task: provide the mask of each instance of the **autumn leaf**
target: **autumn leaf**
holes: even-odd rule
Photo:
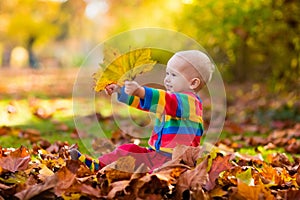
[[[121,157],[116,161],[112,163],[101,169],[99,173],[101,173],[105,174],[109,184],[115,181],[125,180],[129,180],[131,177],[134,171],[135,167],[135,158],[134,158],[131,156],[123,156],[125,157]]]
[[[238,184],[236,194],[235,192],[232,196],[233,199],[237,199],[254,200],[262,199],[269,200],[275,200],[275,198],[267,188],[262,184],[257,185],[253,186],[250,186],[243,182],[238,180]]]
[[[201,150],[199,147],[195,147],[183,145],[178,145],[174,148],[172,156],[172,160],[175,161],[177,160],[178,162],[183,163],[191,167],[194,167],[198,158],[199,158]]]
[[[296,177],[296,181],[299,186],[300,184],[300,164],[297,169]]]
[[[76,175],[70,171],[67,167],[64,167],[60,169],[55,175],[57,178],[57,182],[55,188],[55,194],[59,196],[63,194],[64,192],[70,188],[75,181],[76,177]]]
[[[209,192],[210,197],[214,198],[214,197],[218,198],[216,197],[221,197],[228,194],[228,192],[223,190],[223,189],[219,187],[215,187],[214,189]]]
[[[247,170],[236,174],[237,179],[250,186],[253,186],[254,184],[254,180],[252,176],[252,172],[251,168],[248,168]]]
[[[45,181],[46,178],[50,176],[54,175],[53,171],[49,169],[46,165],[42,164],[41,164],[38,166],[42,169],[39,170],[39,172],[38,176],[40,180]]]
[[[33,129],[28,129],[24,130],[20,131],[20,132],[19,136],[25,138],[23,139],[28,139],[31,143],[35,143],[41,140],[41,136],[40,136],[41,134],[39,130]]]
[[[206,185],[208,181],[208,174],[206,168],[207,170],[208,161],[206,156],[206,159],[204,160],[193,169],[187,171],[180,176],[177,183],[176,188],[179,194],[178,194],[180,198],[181,198],[187,195],[188,196],[193,192],[200,192],[201,195],[203,191],[202,186]]]
[[[118,199],[118,197],[124,196],[126,195],[125,190],[126,187],[128,187],[130,181],[128,180],[124,180],[122,181],[118,181],[111,184],[112,189],[110,191],[107,196],[110,199]]]
[[[151,174],[151,175],[140,178],[138,184],[137,183],[137,188],[139,188],[137,192],[137,196],[143,199],[147,199],[150,195],[154,195],[153,198],[156,199],[162,199],[163,196],[170,191],[170,184],[168,179],[164,176],[160,176],[155,174]]]
[[[25,200],[33,199],[32,198],[37,196],[38,194],[40,198],[43,198],[40,194],[55,187],[56,183],[57,185],[57,180],[55,175],[48,177],[45,181],[45,182],[35,185],[26,189],[14,195],[20,199]],[[53,196],[54,198],[54,195]]]
[[[218,154],[216,158],[212,161],[211,169],[209,171],[209,180],[205,186],[205,190],[206,188],[208,191],[213,189],[214,188],[216,184],[215,182],[217,178],[218,178],[220,173],[231,168],[232,166],[233,165],[229,162],[231,155],[223,156],[219,154]]]
[[[0,157],[0,164],[1,168],[11,172],[15,172],[20,170],[24,170],[27,169],[28,165],[31,160],[30,155],[25,147],[24,148],[23,146],[12,152],[7,156]]]
[[[122,55],[118,50],[106,47],[104,49],[104,59],[100,69],[93,75],[95,81],[95,85],[94,90],[99,91],[104,90],[107,85],[114,83],[121,85],[123,85],[125,80],[134,80],[137,75],[150,71],[153,67],[155,65],[156,61],[151,60],[151,48],[144,48],[132,50]]]

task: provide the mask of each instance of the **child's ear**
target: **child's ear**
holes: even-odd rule
[[[201,80],[198,78],[193,78],[190,83],[190,89],[196,90],[194,89],[198,88],[201,83]]]

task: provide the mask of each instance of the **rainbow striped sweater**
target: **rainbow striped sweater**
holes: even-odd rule
[[[162,90],[145,87],[145,98],[141,99],[135,96],[129,96],[124,91],[124,87],[122,87],[121,91],[118,95],[118,99],[119,101],[141,110],[155,113],[156,117],[153,131],[148,143],[151,148],[157,151],[172,153],[173,148],[180,144],[191,146],[197,146],[200,144],[200,140],[203,133],[202,102],[198,96],[190,92],[186,93],[172,93]]]

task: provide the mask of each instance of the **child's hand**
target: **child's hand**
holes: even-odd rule
[[[111,95],[113,94],[111,93],[118,92],[120,88],[117,84],[116,84],[110,84],[106,86],[105,89],[106,94]]]
[[[129,95],[137,96],[141,98],[144,98],[145,92],[144,88],[137,83],[138,82],[132,81],[125,81],[125,93]]]
[[[141,87],[137,82],[133,81],[125,81],[125,93],[129,95],[133,95],[136,90]]]

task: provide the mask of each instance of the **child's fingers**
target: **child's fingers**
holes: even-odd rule
[[[107,89],[105,89],[105,93],[108,95],[111,95],[111,92]]]
[[[109,86],[108,84],[105,88],[105,91],[107,95],[111,95],[112,94],[114,89],[114,85],[110,84]]]

